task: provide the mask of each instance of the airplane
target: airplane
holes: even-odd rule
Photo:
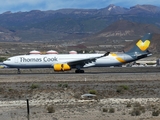
[[[108,52],[104,54],[51,54],[27,55],[22,55],[14,56],[9,58],[5,61],[3,61],[3,64],[8,68],[17,68],[18,72],[19,73],[20,73],[20,69],[27,68],[53,68],[55,72],[64,71],[68,71],[72,69],[76,69],[75,72],[76,73],[84,73],[84,69],[83,71],[82,68],[97,67],[102,67],[119,66],[123,64],[135,61],[152,55],[149,51],[148,48],[150,45],[150,41],[152,37],[152,35],[151,33],[147,33],[139,40],[136,43],[133,48],[132,47],[129,51],[122,53],[116,53]]]

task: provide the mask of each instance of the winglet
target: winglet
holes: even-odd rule
[[[103,55],[103,56],[107,56],[111,53],[109,52],[108,52]]]
[[[96,59],[107,56],[111,53],[109,52],[105,53],[104,55],[94,58],[95,59]]]

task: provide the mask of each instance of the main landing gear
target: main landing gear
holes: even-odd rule
[[[77,69],[76,71],[75,69],[75,73],[84,73],[84,70]]]

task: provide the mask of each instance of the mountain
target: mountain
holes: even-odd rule
[[[128,37],[133,36],[137,35],[135,36],[140,36],[146,33],[160,33],[160,28],[159,28],[156,26],[149,24],[145,24],[133,22],[128,21],[124,20],[119,20],[121,21],[118,21],[114,23],[113,23],[107,27],[103,30],[98,33],[97,35],[99,35],[96,37],[108,37],[106,38],[113,37]]]
[[[9,30],[5,28],[1,27],[0,28],[0,40],[3,41],[18,41],[21,39],[19,37],[15,35],[15,31]]]
[[[127,14],[139,14],[143,15],[150,14],[148,15],[155,14],[159,15],[160,13],[160,8],[156,6],[150,5],[138,5],[131,7],[129,11],[128,10]]]
[[[101,15],[114,15],[123,14],[127,14],[128,10],[127,8],[119,7],[121,6],[116,6],[112,4],[108,6],[108,7],[100,9],[101,10],[98,10]]]
[[[121,40],[134,39],[145,34],[146,33],[155,33],[160,34],[160,28],[154,25],[149,24],[145,24],[133,22],[125,20],[121,20],[117,21],[106,27],[106,28],[99,32],[89,37],[83,39],[85,40],[96,41],[108,40],[106,39],[115,40]]]
[[[79,40],[86,37],[93,35],[96,33],[98,33],[113,23],[120,20],[125,20],[138,23],[141,24],[149,24],[154,25],[158,27],[160,27],[160,8],[156,6],[150,5],[138,5],[128,8],[124,8],[119,6],[111,5],[110,5],[105,8],[99,9],[68,9],[52,10],[46,11],[34,10],[27,12],[21,12],[13,13],[9,11],[6,12],[2,14],[0,14],[0,27],[4,28],[5,29],[10,32],[3,32],[4,36],[0,37],[0,41],[44,41],[65,40]],[[129,25],[132,27],[135,25]],[[137,28],[137,32],[138,30],[140,28]]]
[[[152,37],[151,47],[150,47],[152,52],[156,53],[160,52],[159,45],[160,47],[159,37],[160,39],[160,28],[154,25],[148,24],[137,23],[135,22],[124,20],[119,20],[106,27],[106,28],[99,32],[93,35],[82,39],[83,43],[88,46],[95,46],[95,49],[97,45],[98,46],[104,46],[102,47],[97,47],[99,49],[106,51],[128,51],[132,46],[136,44],[135,42],[145,34],[148,33],[153,33],[153,39]]]

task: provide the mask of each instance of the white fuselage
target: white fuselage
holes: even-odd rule
[[[11,68],[50,68],[54,66],[54,64],[60,63],[60,64],[73,62],[79,60],[101,56],[104,54],[51,54],[49,55],[22,55],[11,57],[7,60],[3,62],[5,65]],[[88,63],[82,67],[102,67],[115,66],[120,65],[124,63],[132,61],[134,59],[130,56],[122,53],[123,54],[110,54],[107,56],[99,58],[94,61],[93,61],[90,63]]]

